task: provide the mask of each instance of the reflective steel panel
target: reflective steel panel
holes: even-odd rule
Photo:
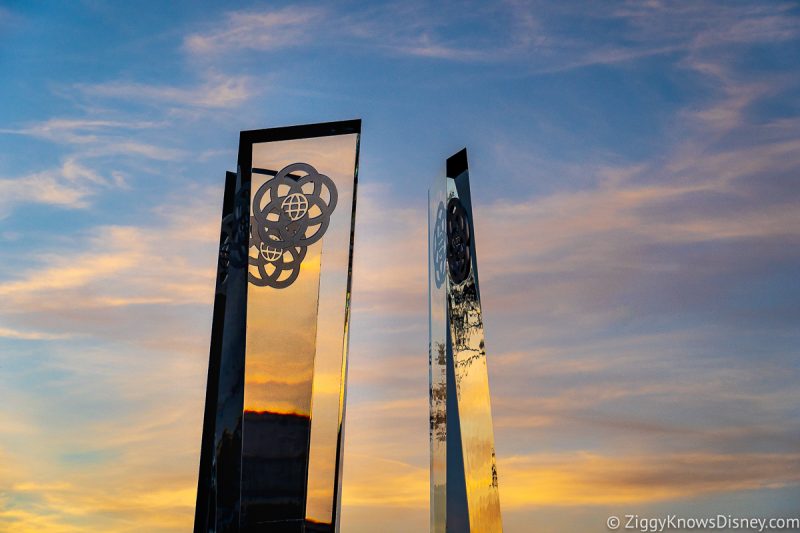
[[[238,526],[238,470],[240,449],[241,383],[244,344],[238,347],[230,340],[235,327],[229,327],[227,338],[224,327],[227,319],[230,323],[239,322],[243,328],[245,305],[241,290],[232,290],[238,297],[228,299],[229,287],[239,282],[239,289],[245,285],[245,260],[247,227],[246,206],[241,203],[246,191],[242,187],[240,174],[226,172],[211,339],[206,398],[194,532],[235,530]],[[228,475],[218,478],[218,464],[232,466],[224,469]],[[236,227],[240,230],[237,238]]]
[[[431,533],[445,533],[447,485],[446,481],[447,441],[447,415],[446,411],[447,389],[446,340],[448,327],[446,317],[446,221],[445,217],[446,181],[438,178],[432,184],[429,190],[428,226],[429,244],[429,382],[430,404],[430,441],[431,453],[430,476],[431,492],[430,497]]]
[[[239,227],[244,243],[229,262],[243,304],[230,333],[237,338],[237,361],[224,361],[226,336],[229,316],[224,314],[216,426],[218,464],[209,469],[216,473],[216,496],[202,496],[212,502],[203,521],[209,525],[199,531],[336,531],[338,522],[351,273],[360,120],[243,132],[240,139],[238,196],[245,214]],[[236,477],[228,500],[220,500],[221,477]],[[198,518],[203,484],[202,474],[198,492]]]
[[[214,321],[212,328],[211,356],[209,381],[211,381],[211,369],[214,359],[218,358],[217,392],[213,423],[214,444],[208,480],[209,491],[206,524],[195,522],[195,531],[213,531],[224,533],[239,531],[242,409],[247,286],[246,253],[248,234],[249,185],[243,178],[241,172],[227,175],[227,183],[231,183],[231,199],[225,198],[220,243]],[[210,389],[207,393],[207,399],[213,396]]]
[[[435,532],[455,531],[502,532],[488,377],[484,339],[466,149],[448,159],[446,177],[435,181],[429,194],[430,379],[431,441],[431,530]]]

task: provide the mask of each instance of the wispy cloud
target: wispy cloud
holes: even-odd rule
[[[71,337],[68,335],[61,335],[44,332],[30,331],[21,331],[8,328],[0,327],[0,337],[11,339],[26,340],[61,340]]]
[[[344,12],[327,7],[313,6],[237,11],[228,12],[221,27],[189,34],[184,40],[184,48],[194,56],[210,58],[235,51],[267,51],[293,47],[313,46],[345,48],[355,46],[366,46],[383,53],[468,62],[487,62],[510,58],[531,46],[536,46],[541,40],[538,23],[533,15],[533,10],[518,8],[508,13],[508,24],[502,33],[487,35],[470,33],[468,38],[442,36],[438,31],[449,21],[466,19],[479,20],[491,14],[493,10],[482,7],[464,17],[465,11],[455,6],[438,6],[436,11],[405,3],[392,3],[379,6],[363,6],[360,10]],[[404,20],[402,25],[397,25],[397,20]]]
[[[536,73],[562,72],[592,66],[606,66],[633,62],[650,57],[671,54],[690,54],[697,51],[728,46],[785,42],[800,37],[797,15],[791,12],[791,3],[779,2],[768,5],[733,4],[709,1],[711,2],[621,2],[615,7],[605,4],[601,6],[559,6],[558,10],[572,16],[588,16],[600,23],[595,31],[576,36],[568,28],[545,28],[540,54],[527,54],[530,71]],[[537,11],[534,4],[516,2],[514,8],[517,13]]]
[[[695,48],[735,44],[748,44],[784,41],[798,37],[797,18],[791,2],[776,2],[765,4],[745,3],[739,4],[711,1],[683,1],[670,3],[656,2],[628,2],[615,9],[608,10],[599,8],[594,15],[625,21],[632,36],[639,42],[659,40],[671,40],[689,43]],[[680,24],[673,23],[680,20]]]
[[[427,226],[425,218],[421,217],[417,206],[391,205],[391,191],[386,187],[368,183],[360,187],[358,225],[366,230],[356,233],[358,251],[354,259],[354,286],[359,295],[359,313],[406,314],[418,311],[419,305],[426,297]],[[409,221],[403,225],[396,224],[397,220]]]
[[[180,149],[138,140],[134,135],[143,131],[152,133],[165,126],[164,122],[94,118],[54,118],[13,129],[9,128],[0,130],[1,134],[29,136],[68,146],[72,151],[64,160],[60,168],[36,173],[14,179],[0,180],[0,188],[3,183],[15,193],[6,195],[0,201],[6,208],[27,202],[52,204],[78,208],[88,207],[92,196],[105,188],[127,189],[129,184],[118,160],[111,169],[104,165],[106,177],[102,177],[92,166],[98,166],[97,161],[114,157],[128,161],[144,160],[173,161],[185,156],[185,152]],[[42,195],[26,194],[21,189],[27,185],[46,192]]]
[[[434,10],[424,8],[417,4],[397,3],[365,12],[362,17],[350,16],[345,19],[352,35],[357,39],[369,41],[378,50],[394,55],[401,55],[458,62],[490,65],[512,61],[533,52],[546,45],[546,34],[536,16],[536,10],[520,2],[507,2],[491,6],[474,4],[469,10],[456,3],[442,3]],[[476,24],[483,31],[460,33],[447,31],[456,24]],[[406,22],[402,25],[395,24],[398,18]]]
[[[19,273],[17,277],[0,283],[0,295],[11,305],[6,310],[11,313],[54,313],[53,318],[66,309],[114,307],[152,303],[206,303],[212,295],[209,289],[215,267],[213,263],[202,267],[195,263],[212,251],[218,235],[218,223],[212,191],[195,191],[199,198],[182,207],[170,209],[156,218],[157,222],[143,227],[129,226],[102,226],[78,237],[63,250],[42,252],[38,263]],[[164,242],[174,242],[168,253],[160,244]],[[108,283],[113,279],[126,281],[122,283]],[[198,225],[197,220],[205,221]]]
[[[708,494],[779,487],[800,484],[800,456],[793,454],[705,454],[699,453],[646,455],[618,457],[610,457],[589,453],[561,454],[502,458],[497,466],[501,474],[501,496],[504,507],[513,508],[541,505],[576,506],[587,505],[627,504],[692,498]]]
[[[656,2],[605,4],[601,6],[574,6],[515,0],[491,6],[476,5],[467,11],[458,5],[442,4],[435,11],[408,4],[390,4],[378,9],[366,8],[362,14],[343,15],[333,12],[326,15],[325,21],[337,20],[336,26],[357,41],[373,44],[374,49],[394,54],[488,65],[517,65],[520,73],[533,74],[562,72],[592,66],[609,66],[630,63],[651,57],[723,46],[781,42],[798,38],[797,16],[791,13],[791,3],[778,3],[768,6],[732,5],[715,2],[682,2],[666,4]],[[555,24],[542,22],[537,14],[554,12],[564,16],[567,21],[586,16],[596,23],[590,31],[576,35],[572,27]],[[479,24],[482,32],[450,33],[449,28],[456,24]],[[315,33],[316,38],[332,45],[336,44],[320,26]],[[406,23],[400,27],[395,23],[402,18]],[[306,39],[298,39],[297,44],[304,44]],[[248,48],[239,42],[237,48]]]
[[[323,21],[327,12],[319,7],[290,7],[274,10],[253,10],[228,12],[225,16],[225,21],[204,33],[194,33],[187,36],[184,41],[184,46],[190,53],[200,55],[216,54],[233,50],[272,50],[305,44],[313,40],[317,24]]]
[[[205,81],[198,85],[185,87],[116,81],[97,84],[86,84],[75,86],[78,90],[88,96],[137,102],[146,102],[158,104],[167,104],[179,107],[220,108],[234,107],[246,101],[253,95],[255,91],[251,77],[245,75],[227,76],[223,74],[208,74]]]
[[[414,38],[401,40],[387,47],[396,54],[464,62],[489,62],[496,61],[510,54],[510,49],[483,49],[444,43],[426,34]]]
[[[4,215],[11,206],[24,203],[37,203],[69,208],[87,208],[90,204],[89,199],[101,190],[124,185],[120,175],[102,176],[73,157],[68,157],[58,168],[34,173],[16,178],[0,178],[0,216]]]
[[[5,128],[0,129],[0,133],[26,135],[58,142],[63,142],[79,144],[94,143],[102,139],[98,132],[106,132],[110,130],[132,130],[158,127],[159,123],[148,121],[129,121],[102,119],[80,118],[54,118],[41,122],[32,124],[25,127],[14,129]]]

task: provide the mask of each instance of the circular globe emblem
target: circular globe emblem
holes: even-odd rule
[[[257,246],[257,255],[249,255],[248,263],[253,268],[248,271],[248,282],[258,286],[268,286],[278,289],[290,286],[297,278],[309,246],[319,241],[325,233],[331,221],[331,214],[336,207],[338,196],[334,182],[327,176],[319,173],[314,167],[306,163],[297,162],[286,166],[277,172],[253,168],[252,171],[275,176],[263,183],[252,197],[252,218],[250,226],[251,245]]]
[[[458,198],[454,197],[449,200],[447,208],[447,260],[451,279],[453,283],[458,284],[466,280],[470,273],[471,265],[471,239],[469,222],[467,212]]]
[[[266,246],[261,242],[260,251],[262,256],[266,261],[270,262],[274,262],[281,258],[283,251],[279,249],[270,246]]]
[[[443,201],[439,202],[437,210],[434,233],[434,248],[433,259],[434,279],[437,288],[441,287],[444,281],[446,274],[447,241],[446,226],[446,213]]]
[[[307,213],[309,205],[306,196],[301,193],[293,193],[289,195],[282,201],[281,206],[292,221],[296,221],[302,218]]]

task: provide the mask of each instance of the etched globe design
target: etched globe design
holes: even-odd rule
[[[297,278],[310,245],[320,241],[331,221],[331,215],[336,207],[338,196],[335,184],[328,176],[321,174],[312,166],[306,163],[293,163],[276,172],[258,168],[259,173],[274,174],[274,178],[266,180],[256,191],[252,198],[252,218],[244,226],[245,230],[250,229],[250,244],[258,246],[257,254],[246,255],[248,266],[248,282],[258,286],[280,289],[290,286]],[[321,192],[326,192],[326,198],[322,197]]]
[[[281,258],[283,251],[279,249],[269,246],[264,246],[262,242],[261,249],[261,254],[267,262],[274,262]]]
[[[309,205],[308,206],[308,201],[305,195],[301,193],[292,193],[285,198],[281,204],[282,207],[292,221],[296,221],[302,218],[307,213]]]

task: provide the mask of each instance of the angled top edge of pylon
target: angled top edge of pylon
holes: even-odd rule
[[[455,178],[460,175],[468,169],[467,154],[467,150],[466,147],[464,148],[447,159],[446,164],[446,176],[449,178]]]

